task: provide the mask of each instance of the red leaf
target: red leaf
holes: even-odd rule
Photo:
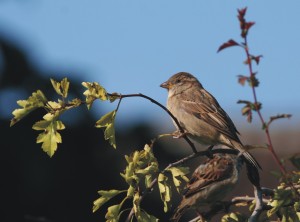
[[[229,47],[236,46],[240,46],[237,42],[231,39],[229,41],[223,44],[219,47],[217,52],[219,52],[224,49]]]
[[[238,9],[238,12],[239,16],[244,17],[246,13],[247,9],[247,7],[244,7],[246,8]]]
[[[244,29],[248,30],[247,31],[256,23],[254,22],[246,22],[245,25]]]
[[[251,59],[255,61],[257,65],[259,64],[260,60],[260,58],[264,57],[261,55],[258,56],[251,56]]]
[[[244,17],[246,13],[247,9],[247,6],[246,8],[240,9],[238,9],[238,16],[237,16],[241,24],[240,23],[241,27],[244,26],[245,21]]]
[[[238,82],[242,85],[244,86],[246,81],[249,81],[249,77],[241,75],[238,75]]]

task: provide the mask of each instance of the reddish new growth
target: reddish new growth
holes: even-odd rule
[[[278,165],[283,175],[287,178],[287,172],[285,168],[279,159],[274,149],[269,131],[269,127],[271,122],[278,119],[283,118],[289,118],[292,116],[288,114],[283,114],[275,116],[276,117],[271,117],[269,122],[266,122],[263,117],[261,111],[262,104],[258,101],[255,88],[259,86],[259,82],[256,76],[258,73],[253,71],[253,61],[257,65],[259,65],[262,55],[257,56],[250,54],[247,38],[250,29],[256,22],[248,22],[245,18],[246,13],[248,8],[238,9],[238,18],[240,26],[241,34],[243,41],[240,43],[232,39],[224,43],[218,48],[218,52],[226,48],[234,46],[238,46],[244,49],[246,55],[246,59],[243,63],[248,66],[249,74],[247,75],[238,75],[238,81],[241,85],[245,85],[246,81],[252,89],[253,97],[253,102],[243,100],[239,100],[238,103],[245,105],[242,109],[242,114],[246,116],[248,122],[252,122],[253,112],[257,113],[262,124],[262,128],[265,132],[267,138],[269,151],[270,151],[274,159]]]

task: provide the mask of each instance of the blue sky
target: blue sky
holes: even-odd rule
[[[263,104],[263,112],[266,116],[281,113],[292,113],[294,121],[283,121],[299,127],[300,95],[299,91],[300,59],[300,42],[299,16],[300,1],[295,0],[287,2],[266,0],[262,1],[206,1],[192,0],[188,1],[168,0],[130,0],[126,1],[116,0],[107,1],[97,0],[82,1],[76,0],[45,0],[9,1],[0,1],[0,34],[17,40],[22,47],[29,50],[31,59],[43,70],[67,70],[69,67],[87,75],[77,77],[83,81],[98,81],[110,92],[131,93],[143,93],[165,104],[168,93],[158,85],[178,71],[187,71],[197,76],[207,90],[213,94],[235,122],[241,119],[240,110],[241,106],[236,104],[237,99],[252,100],[250,88],[238,85],[236,75],[247,73],[247,68],[242,63],[245,57],[242,49],[232,48],[217,54],[218,47],[230,38],[241,40],[239,36],[239,25],[236,17],[238,8],[248,6],[247,20],[257,22],[250,32],[249,43],[252,54],[264,56],[256,70],[261,83],[258,89],[258,98]],[[149,102],[138,98],[125,100],[117,117],[122,122],[145,119],[151,122],[155,119],[159,121],[166,118],[162,111]],[[97,106],[109,111],[117,104],[104,103]],[[56,78],[68,77],[69,73],[57,73]],[[94,108],[95,115],[100,115],[97,108]]]

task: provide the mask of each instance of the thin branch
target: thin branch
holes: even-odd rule
[[[292,116],[288,114],[279,115],[274,117],[271,117],[269,122],[267,124],[264,119],[259,107],[257,105],[259,104],[258,101],[256,93],[255,85],[254,84],[250,84],[251,86],[254,100],[254,104],[256,107],[256,111],[259,117],[266,135],[268,143],[268,148],[271,153],[273,158],[279,167],[280,170],[287,182],[292,188],[295,192],[298,197],[300,197],[299,193],[292,183],[288,178],[288,172],[276,153],[274,148],[269,130],[270,123],[276,119],[283,118],[289,118]],[[244,42],[244,48],[247,58],[248,62],[248,66],[250,75],[250,79],[255,78],[255,74],[253,71],[251,57],[249,50],[247,39],[247,34],[244,38],[243,36]]]
[[[285,168],[278,157],[274,149],[269,131],[269,126],[265,121],[259,108],[257,107],[256,106],[257,109],[256,110],[261,122],[264,127],[265,132],[267,137],[268,145],[270,146],[268,146],[273,158],[279,167],[282,174],[286,176],[287,172]],[[248,44],[247,40],[247,36],[245,36],[244,39],[244,43],[245,47],[244,48],[248,62],[248,66],[250,75],[250,78],[254,78],[254,74],[255,75],[253,71],[251,58],[250,56]],[[258,102],[255,86],[252,84],[250,84],[251,86],[252,91],[254,100],[254,105],[257,106]]]
[[[263,208],[262,191],[260,187],[254,186],[254,191],[255,199],[256,203],[255,208],[252,213],[248,220],[250,222],[257,222],[261,213],[262,213],[263,209]]]
[[[291,118],[292,115],[290,114],[279,114],[275,116],[271,116],[270,119],[266,125],[269,127],[271,123],[275,120],[283,118],[289,118],[287,119]]]
[[[120,94],[119,95],[113,94],[108,93],[109,96],[119,96],[119,99],[130,97],[141,97],[146,99],[157,105],[161,108],[168,113],[168,114],[174,121],[182,134],[182,136],[185,140],[190,146],[191,147],[193,152],[196,153],[197,153],[197,150],[195,146],[188,137],[185,133],[184,129],[182,127],[176,117],[163,105],[152,98],[143,94],[140,93],[136,94],[128,94],[124,95]]]
[[[218,213],[222,211],[223,211],[227,212],[230,208],[231,206],[236,205],[240,203],[244,203],[249,204],[253,202],[254,200],[257,201],[257,197],[242,196],[239,196],[232,198],[231,201],[223,201],[215,205],[207,212],[203,215],[205,219],[210,219]],[[250,216],[248,220],[250,222],[257,222],[259,214],[263,211],[271,209],[271,206],[265,205],[269,203],[269,199],[263,198],[261,199],[263,204],[261,204],[262,208],[258,211],[253,211],[257,213],[255,213]],[[271,189],[273,191],[272,189],[266,188],[262,188],[261,190],[261,194],[270,193]],[[197,216],[188,222],[195,222],[199,220],[201,216]]]

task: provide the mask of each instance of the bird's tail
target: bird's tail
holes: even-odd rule
[[[231,140],[233,141],[230,141],[233,147],[234,148],[238,149],[245,158],[247,163],[251,165],[257,169],[258,171],[258,169],[262,169],[260,165],[254,157],[247,151],[246,150],[244,146],[239,142],[235,141]]]

